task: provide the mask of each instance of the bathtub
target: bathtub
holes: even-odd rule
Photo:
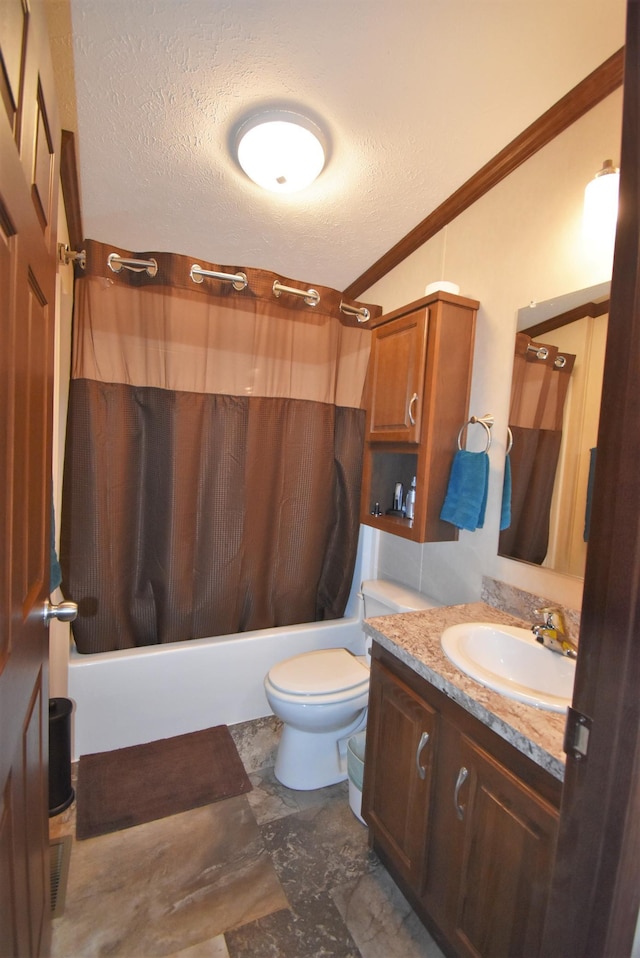
[[[113,750],[222,724],[232,725],[272,714],[264,692],[263,679],[275,663],[293,655],[318,649],[343,647],[357,655],[365,654],[365,638],[362,628],[362,600],[358,587],[363,578],[371,578],[376,558],[377,540],[372,537],[373,530],[361,527],[354,582],[344,618],[325,622],[303,624],[90,655],[78,653],[72,643],[68,664],[68,696],[74,704],[72,728],[72,752],[74,761],[84,754]]]
[[[275,663],[290,656],[317,649],[344,647],[358,655],[364,654],[365,642],[360,614],[333,621],[290,626],[91,655],[81,654],[73,648],[70,654],[68,677],[69,697],[74,704],[74,730],[73,757],[75,761],[83,754],[107,751],[222,724],[230,725],[272,714],[264,692],[263,682],[266,674]]]

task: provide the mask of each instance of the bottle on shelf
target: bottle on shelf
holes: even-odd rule
[[[407,519],[413,519],[414,517],[416,493],[416,477],[414,476],[406,496],[405,505],[405,515]]]

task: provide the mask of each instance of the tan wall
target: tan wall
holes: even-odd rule
[[[575,608],[581,606],[582,580],[497,556],[498,527],[517,310],[533,301],[539,302],[606,281],[611,277],[611,257],[586,248],[581,233],[584,188],[609,156],[619,165],[621,132],[622,92],[618,90],[547,146],[371,288],[361,298],[382,305],[386,312],[422,296],[426,284],[442,278],[459,284],[461,293],[480,300],[470,410],[471,414],[493,413],[495,420],[488,504],[484,529],[473,533],[461,532],[459,542],[418,545],[383,533],[380,544],[379,574],[404,581],[448,603],[473,600],[479,596],[482,575],[488,575]]]
[[[60,263],[58,267],[56,290],[56,322],[54,364],[53,471],[54,503],[56,522],[56,544],[59,549],[65,429],[68,399],[70,367],[72,310],[73,306],[73,266]],[[50,644],[50,697],[67,697],[67,672],[70,638],[70,624],[52,620],[49,628]],[[69,244],[63,197],[60,191],[59,203],[58,242]],[[59,589],[55,591],[52,601],[61,601],[63,597]]]

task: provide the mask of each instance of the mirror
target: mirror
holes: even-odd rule
[[[537,304],[533,303],[518,312],[518,317],[509,420],[511,447],[505,472],[507,484],[511,481],[511,520],[500,533],[499,555],[533,563],[557,572],[583,577],[585,568],[591,489],[595,459],[609,303],[610,283],[605,283]]]

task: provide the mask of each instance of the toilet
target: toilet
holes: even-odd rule
[[[334,784],[347,778],[347,743],[350,736],[366,727],[369,684],[369,656],[356,656],[343,647],[307,652],[281,661],[271,668],[264,681],[266,696],[273,713],[284,723],[275,764],[275,776],[283,785],[296,790],[310,790]],[[365,618],[437,607],[439,603],[427,596],[388,580],[366,580],[361,584]]]

